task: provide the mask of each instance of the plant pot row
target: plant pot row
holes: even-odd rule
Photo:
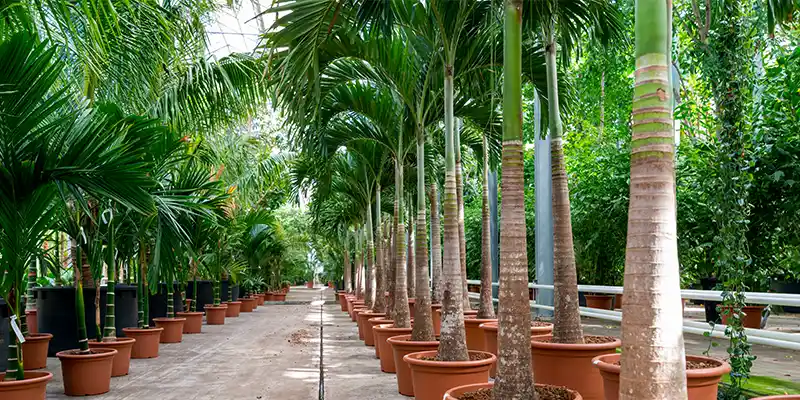
[[[496,319],[490,320],[476,319],[472,311],[465,315],[465,326],[467,345],[472,361],[457,363],[436,361],[439,341],[420,342],[410,341],[412,328],[394,327],[393,322],[363,307],[363,302],[348,294],[339,293],[341,311],[348,312],[359,328],[359,336],[367,346],[374,346],[381,371],[397,375],[398,392],[406,396],[415,396],[419,400],[457,399],[466,392],[492,389],[488,378],[496,376],[496,368],[498,323]],[[532,372],[537,385],[562,387],[575,399],[600,400],[616,400],[619,387],[619,356],[620,340],[612,338],[596,338],[584,344],[571,344],[551,343],[552,324],[534,321],[531,327],[531,352],[533,364]],[[689,400],[716,399],[718,385],[722,376],[731,369],[725,362],[705,357],[688,356],[687,361],[704,361],[705,365],[712,364],[713,368],[687,369]],[[432,305],[433,322],[441,321],[440,305]]]
[[[130,359],[145,359],[158,357],[160,343],[180,343],[184,334],[201,333],[203,312],[178,312],[176,318],[154,317],[155,328],[122,328],[123,337],[119,337],[112,341],[99,342],[92,340],[88,342],[89,352],[82,352],[78,350],[62,350],[55,353],[61,364],[65,395],[74,396],[82,396],[102,394],[109,391],[111,378],[129,374]],[[25,380],[3,382],[5,373],[0,373],[0,398],[14,400],[44,399],[47,384],[52,378],[52,373],[38,370],[46,368],[49,350],[54,335],[50,333],[30,333],[22,345]],[[229,305],[224,303],[218,306],[205,304],[207,324],[223,324]],[[245,303],[245,312],[252,312],[265,295],[261,294],[238,302],[230,302],[232,310]],[[37,315],[37,309],[26,315]],[[48,293],[41,298],[53,295]],[[238,316],[238,311],[232,317]],[[43,326],[49,326],[46,322]]]

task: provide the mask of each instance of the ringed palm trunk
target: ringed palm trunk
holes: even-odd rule
[[[682,320],[677,246],[674,160],[674,140],[669,58],[670,50],[670,24],[671,4],[669,0],[641,0],[636,3],[635,42],[636,68],[633,107],[633,134],[631,148],[631,180],[624,287],[626,298],[635,300],[626,304],[622,324],[623,349],[621,363],[627,367],[622,369],[620,380],[620,400],[686,399],[685,360],[682,326],[674,322]]]
[[[428,278],[428,251],[426,213],[425,192],[424,139],[424,130],[418,124],[417,129],[417,189],[416,254],[415,277],[416,281],[415,294],[415,322],[413,327],[411,341],[435,341],[431,311],[431,301]]]
[[[76,292],[75,299],[75,306],[78,335],[78,348],[80,353],[89,353],[87,330],[85,319],[85,310],[83,290],[83,268],[75,268],[76,275],[75,278],[75,288]],[[76,246],[78,259],[80,260],[82,251],[81,246]]]
[[[108,267],[107,278],[107,294],[106,313],[102,341],[105,342],[111,342],[116,341],[115,308],[115,275],[116,271],[114,254],[115,248],[113,230],[113,223],[109,223],[109,228],[110,234],[107,249],[107,263]],[[100,292],[99,285],[96,293]]]
[[[362,237],[360,227],[356,228],[356,250],[355,257],[356,279],[356,297],[359,299],[363,299],[364,292],[363,294],[362,269],[362,256],[361,241]]]
[[[432,285],[432,296],[431,301],[435,304],[440,304],[442,300],[442,260],[441,237],[441,232],[438,199],[438,189],[436,183],[431,183],[429,192],[431,220],[430,226],[431,238]]]
[[[13,325],[10,317],[8,320],[8,328],[11,333],[7,346],[7,368],[4,381],[24,380],[24,369],[22,355],[22,344],[13,333]],[[8,300],[8,306],[14,316],[21,318],[20,315],[24,315],[24,308],[20,303],[20,299],[17,294],[21,289],[17,282],[13,282],[10,292],[12,294]],[[21,265],[17,264],[17,267],[22,267]]]
[[[454,133],[455,167],[455,174],[457,193],[458,212],[459,256],[462,279],[462,286],[463,306],[464,310],[470,310],[471,308],[467,283],[466,254],[465,224],[463,190],[463,177],[461,157],[460,132]]]
[[[481,256],[481,272],[480,274],[481,282],[480,303],[477,318],[484,319],[491,319],[495,318],[494,308],[492,298],[492,275],[490,217],[489,208],[489,197],[488,178],[489,158],[488,143],[486,133],[483,136],[483,150],[484,148],[483,163],[482,206],[482,233]]]
[[[344,283],[345,291],[348,293],[352,292],[352,267],[350,259],[349,240],[349,231],[345,231],[344,254]]]
[[[393,257],[396,252],[394,237],[394,231],[393,227],[396,222],[394,221],[389,221],[390,224],[386,227],[386,245],[384,249],[385,271],[387,291],[389,292],[388,301],[386,307],[386,312],[389,319],[394,320],[394,311],[396,282],[396,272]]]
[[[415,295],[416,280],[415,279],[415,254],[414,250],[415,246],[415,241],[414,234],[415,234],[412,210],[412,202],[409,200],[408,205],[409,214],[408,212],[407,235],[407,249],[406,262],[407,294],[409,298],[413,298]]]
[[[375,299],[375,269],[373,233],[371,204],[367,204],[366,210],[367,219],[365,232],[366,236],[366,258],[365,267],[366,265],[365,304],[369,310],[373,310]]]
[[[407,291],[406,286],[406,278],[404,235],[403,212],[402,208],[403,186],[403,167],[401,155],[395,156],[395,191],[394,214],[394,241],[395,251],[394,258],[392,262],[395,273],[394,303],[393,316],[395,327],[410,328],[410,320]],[[403,144],[398,146],[398,153],[400,153]],[[402,141],[402,133],[399,140]]]
[[[441,327],[441,334],[439,348],[439,359],[443,361],[465,361],[469,359],[464,322],[463,277],[460,265],[460,259],[458,209],[456,179],[455,148],[453,129],[453,65],[449,63],[445,66],[444,89],[445,131],[446,150],[445,155],[444,231],[443,286],[443,301]]]
[[[522,137],[521,50],[521,38],[522,0],[505,0],[504,32],[503,136],[501,191],[502,199],[500,242],[500,276],[499,301],[498,368],[493,395],[494,400],[532,400],[536,398],[533,383],[530,344],[530,313],[528,295],[528,285],[524,190],[523,146]]]
[[[571,221],[569,193],[562,142],[562,126],[558,98],[556,55],[556,42],[554,36],[554,27],[552,23],[547,36],[545,48],[550,130],[551,139],[552,199],[554,230],[554,314],[553,343],[583,343],[583,336],[580,320],[576,269]]]
[[[386,305],[385,292],[386,290],[384,265],[386,265],[384,261],[384,248],[383,244],[384,240],[382,234],[380,205],[381,201],[380,192],[381,188],[379,183],[376,183],[375,208],[375,232],[374,232],[376,244],[375,257],[375,276],[376,288],[374,298],[373,311],[379,313],[386,313]]]
[[[149,329],[149,298],[150,292],[147,277],[147,250],[146,243],[143,239],[140,243],[140,256],[139,279],[141,283],[141,294],[140,299],[143,312],[141,319],[141,328]],[[215,303],[217,306],[219,303]]]

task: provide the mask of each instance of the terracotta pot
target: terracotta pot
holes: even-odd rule
[[[607,310],[612,310],[613,308],[612,304],[615,296],[609,295],[595,295],[585,294],[586,306],[590,308],[602,309]]]
[[[307,282],[306,285],[307,288],[312,289],[314,287],[314,283],[312,282]]]
[[[447,391],[444,396],[444,400],[460,400],[462,395],[480,390],[481,389],[492,389],[494,385],[493,381],[488,383],[482,383],[466,385],[453,388]],[[579,393],[568,389],[566,389],[573,393],[573,397],[572,400],[581,400],[583,399]],[[549,385],[536,384],[535,386],[540,387],[545,387]]]
[[[751,400],[800,400],[800,395],[772,395],[774,396],[770,396],[754,398],[750,399]]]
[[[480,324],[486,323],[497,322],[497,319],[488,319],[466,318],[465,316],[465,323],[466,339],[468,350],[481,351],[487,352],[484,335],[484,330],[480,328]]]
[[[407,354],[403,359],[409,366],[411,371],[415,396],[415,400],[440,400],[448,390],[460,386],[477,383],[487,383],[489,379],[489,370],[491,366],[497,360],[494,355],[484,352],[470,351],[469,354],[481,353],[490,357],[482,360],[472,361],[437,361],[421,359],[436,357],[439,350],[433,350]]]
[[[53,338],[53,335],[48,333],[41,333],[33,334],[34,333],[25,336],[25,341],[22,345],[23,361],[25,371],[46,368],[47,364],[47,357],[50,340]]]
[[[347,309],[346,311],[349,316],[352,312],[352,308],[354,307],[354,304],[353,304],[356,300],[355,296],[351,295],[347,295],[346,298],[347,305]]]
[[[260,306],[264,305],[266,294],[264,293],[260,293],[258,294],[257,295],[257,305]]]
[[[160,343],[179,343],[182,341],[183,331],[183,327],[186,320],[185,318],[153,318],[156,327],[165,328],[160,337]]]
[[[39,333],[38,328],[38,313],[36,309],[26,309],[25,313],[26,315],[26,322],[29,334],[34,334]]]
[[[409,315],[412,319],[415,315],[415,298],[409,298],[408,301],[409,311]]]
[[[372,318],[367,321],[369,325],[368,326],[373,338],[373,346],[375,350],[375,357],[379,359],[380,357],[380,348],[375,340],[375,336],[374,327],[380,325],[392,325],[394,321],[386,318],[387,317],[375,317],[377,318]]]
[[[380,367],[382,372],[391,373],[395,373],[396,369],[395,367],[393,351],[391,346],[388,342],[389,337],[404,335],[410,335],[412,331],[412,328],[396,328],[391,324],[386,324],[384,325],[378,325],[373,327],[373,333],[375,337],[375,343],[376,347],[380,347],[379,351]]]
[[[343,291],[338,293],[338,297],[341,309],[341,311],[346,312],[347,310],[347,303],[346,299],[347,293]]]
[[[623,294],[615,294],[614,297],[614,308],[617,309],[621,309],[623,306]]]
[[[207,304],[204,308],[206,316],[206,325],[222,325],[225,323],[225,319],[228,306],[227,304],[222,304],[218,306]]]
[[[353,311],[351,314],[351,321],[353,322],[357,322],[357,317],[358,313],[367,309],[365,305],[361,304],[361,305],[354,306]]]
[[[184,300],[184,305],[183,309],[186,310],[190,310],[191,308],[192,299],[188,299],[188,298]]]
[[[118,352],[114,349],[106,348],[91,349],[91,354],[75,354],[76,350],[68,350],[57,353],[56,357],[61,361],[62,373],[65,394],[69,396],[81,396],[102,394],[109,392],[113,361]]]
[[[154,358],[158,357],[160,338],[164,328],[150,328],[146,329],[134,328],[123,328],[126,337],[130,337],[135,339],[135,342],[131,350],[131,359],[139,359]]]
[[[717,367],[691,370],[686,371],[688,395],[688,400],[716,400],[718,392],[718,385],[724,375],[731,371],[730,365],[722,361],[707,357],[686,355],[687,360],[711,362],[717,364]],[[605,400],[618,400],[619,396],[620,376],[621,366],[616,364],[620,360],[621,354],[609,354],[596,357],[591,361],[599,370],[603,379],[603,384],[605,396]]]
[[[253,298],[243,298],[239,300],[242,302],[240,310],[242,312],[253,312],[255,308],[255,304],[256,300]]]
[[[353,300],[352,305],[352,307],[348,309],[351,319],[354,323],[356,321],[354,311],[355,308],[362,307],[366,306],[364,300]]]
[[[552,343],[542,340],[549,339],[550,335],[545,336],[538,336],[531,339],[531,350],[535,383],[563,386],[578,391],[586,400],[603,400],[602,378],[598,369],[593,367],[592,358],[607,354],[614,354],[621,345],[621,341],[617,339],[613,342],[597,344],[572,344]]]
[[[439,307],[435,308],[432,304],[432,318],[435,336],[440,336],[441,332],[441,305],[436,305]],[[471,316],[473,317],[477,315],[478,310],[469,310],[464,312],[465,318]]]
[[[745,315],[742,322],[745,328],[757,329],[761,329],[762,311],[767,307],[758,305],[756,306],[746,306],[741,309]],[[724,311],[733,307],[723,306],[719,305],[718,308],[722,323],[727,325],[728,317]]]
[[[45,371],[26,371],[24,374],[25,379],[20,381],[4,381],[6,372],[0,372],[0,397],[4,400],[37,400],[46,398],[46,388],[47,382],[51,380],[53,376],[52,373]]]
[[[390,337],[387,341],[392,348],[397,379],[398,390],[400,394],[407,396],[414,396],[414,391],[410,368],[407,363],[402,358],[408,354],[425,351],[433,351],[438,349],[439,341],[411,341],[411,335],[402,335],[398,336]]]
[[[225,317],[228,318],[234,318],[239,317],[241,311],[242,303],[241,301],[230,301],[232,302],[227,302],[227,308],[225,311]]]
[[[273,293],[272,296],[272,301],[286,301],[286,293]]]
[[[124,337],[118,337],[115,341],[105,342],[89,341],[89,349],[112,349],[117,350],[117,354],[113,357],[111,376],[114,377],[128,375],[132,349],[136,341],[134,338]]]
[[[271,301],[275,301],[274,298],[274,294],[273,292],[269,292],[265,294],[264,299],[265,302]]]
[[[366,346],[374,346],[374,336],[372,332],[372,325],[368,321],[373,318],[380,317],[385,317],[386,313],[379,313],[368,311],[364,312],[360,312],[358,315],[359,332],[363,332],[363,339]]]
[[[203,312],[179,312],[175,314],[181,318],[185,318],[185,322],[183,326],[183,334],[198,334],[202,332]]]
[[[479,325],[480,329],[484,330],[484,335],[485,351],[486,351],[498,356],[498,331],[499,329],[498,322],[490,322]],[[551,334],[554,325],[548,323],[542,327],[537,324],[532,323],[531,330],[531,337]],[[495,363],[490,370],[490,377],[495,378],[497,367],[497,363]]]

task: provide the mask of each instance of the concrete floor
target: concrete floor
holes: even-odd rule
[[[310,289],[294,287],[286,298],[291,304],[262,306],[252,313],[242,313],[238,319],[227,319],[223,326],[203,326],[203,334],[185,335],[182,344],[161,344],[159,358],[131,361],[131,372],[127,377],[112,378],[111,392],[94,398],[104,400],[143,399],[174,400],[199,399],[254,400],[317,400],[322,390],[326,400],[393,400],[410,399],[397,393],[395,374],[381,373],[372,347],[366,347],[357,336],[357,327],[333,300],[333,290],[320,288]],[[753,374],[800,381],[800,353],[754,344],[753,351],[759,358],[754,363]],[[68,399],[63,393],[60,364],[56,358],[50,358],[47,367],[55,376],[48,386],[47,399]],[[619,336],[619,324],[585,317],[583,321],[585,333]],[[708,339],[698,335],[686,335],[687,354],[701,354],[708,346]],[[320,324],[322,326],[324,378],[320,386]],[[720,346],[712,349],[712,356],[725,358],[724,341],[718,340]]]

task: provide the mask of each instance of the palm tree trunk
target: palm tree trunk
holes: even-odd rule
[[[352,284],[352,267],[350,259],[349,240],[349,230],[346,230],[345,234],[344,243],[344,283],[345,291],[348,293],[352,292],[353,287]]]
[[[438,199],[438,189],[436,183],[432,181],[429,192],[431,220],[430,229],[432,258],[431,256],[432,270],[432,296],[431,300],[433,304],[440,304],[442,300],[442,265],[441,232]]]
[[[109,222],[109,230],[107,252],[107,266],[108,271],[107,276],[107,294],[106,313],[102,341],[107,342],[111,342],[116,341],[115,306],[115,294],[116,266],[114,254],[115,250],[113,228],[113,222]],[[96,290],[99,294],[100,290],[99,285]]]
[[[140,274],[139,278],[141,282],[141,297],[143,313],[142,316],[142,323],[141,327],[146,329],[149,328],[149,298],[150,294],[147,276],[147,248],[145,240],[140,240],[140,265],[139,270]],[[219,303],[215,303],[217,306]]]
[[[394,258],[392,262],[395,273],[394,303],[393,316],[395,327],[410,328],[410,316],[406,286],[406,273],[404,240],[403,207],[402,203],[403,191],[403,164],[401,156],[402,143],[398,147],[398,154],[395,158],[395,183],[394,224],[394,241],[395,251]],[[402,134],[399,141],[402,142]]]
[[[521,68],[522,12],[522,0],[506,0],[504,22],[503,143],[501,189],[502,202],[500,240],[500,273],[499,302],[498,367],[493,399],[526,400],[536,400],[531,370],[530,333],[530,311],[528,297],[528,275],[525,216],[522,120]]]
[[[630,196],[624,288],[626,298],[633,301],[626,302],[622,325],[623,351],[621,361],[623,367],[620,379],[620,400],[686,399],[685,357],[682,325],[676,321],[682,321],[677,247],[674,163],[674,140],[669,58],[671,38],[669,34],[671,7],[669,0],[637,1],[635,15],[635,43],[636,67],[633,106],[633,131],[631,154]]]
[[[389,221],[389,224],[386,228],[386,245],[384,249],[385,271],[387,290],[389,293],[388,301],[386,307],[387,318],[393,320],[394,319],[396,280],[396,273],[393,254],[396,254],[394,235],[394,225],[396,225],[396,220]]]
[[[78,345],[80,353],[89,353],[87,330],[85,319],[85,310],[83,290],[83,268],[76,268],[77,275],[75,275],[75,291],[76,289],[75,302],[76,319],[78,334]],[[81,260],[82,252],[80,245],[78,245],[76,253],[79,260]]]
[[[494,308],[492,298],[492,274],[491,251],[491,241],[489,203],[489,188],[488,184],[489,158],[489,154],[488,143],[486,134],[484,134],[482,139],[483,143],[483,173],[482,196],[482,230],[481,263],[481,287],[479,308],[477,318],[484,319],[491,319],[495,318]]]
[[[435,340],[431,311],[431,301],[428,276],[428,249],[425,192],[424,131],[420,123],[417,127],[416,137],[417,141],[417,202],[416,241],[415,278],[416,282],[415,293],[415,322],[413,327],[411,341],[430,341]]]
[[[460,267],[462,276],[462,284],[463,310],[471,310],[471,306],[469,298],[469,294],[467,284],[466,255],[466,247],[464,213],[463,184],[463,175],[461,157],[460,135],[460,131],[454,133],[455,167],[455,176],[457,192],[458,216],[459,252]]]
[[[453,129],[453,65],[449,64],[445,66],[444,88],[445,124],[445,139],[446,143],[445,162],[444,232],[443,285],[443,302],[441,322],[441,333],[438,358],[443,361],[465,361],[469,359],[468,351],[466,345],[466,336],[464,323],[463,276],[460,265],[460,244],[456,179],[455,147]]]
[[[384,266],[386,265],[384,261],[385,253],[383,244],[384,240],[382,233],[380,203],[381,205],[381,190],[380,183],[376,183],[375,206],[375,238],[376,242],[375,261],[375,275],[376,285],[375,298],[373,307],[373,311],[377,313],[386,313],[386,302],[385,295],[386,287]]]
[[[412,202],[408,201],[408,206],[409,214],[408,212],[407,232],[407,245],[406,264],[407,294],[409,298],[414,298],[416,285],[415,274],[416,271],[415,266],[414,247],[415,249],[414,224],[412,210]]]
[[[366,220],[366,227],[365,231],[366,237],[366,282],[365,287],[366,291],[365,298],[365,304],[369,310],[373,310],[375,299],[375,272],[374,249],[372,219],[372,215],[371,204],[368,204],[365,211],[367,217]]]
[[[362,272],[362,250],[361,246],[362,242],[362,233],[359,225],[356,229],[355,241],[356,247],[355,257],[356,279],[356,297],[359,299],[363,299],[363,281]]]
[[[7,345],[7,368],[4,381],[24,380],[24,369],[22,355],[22,344],[14,333],[12,319],[8,317],[8,330],[10,334],[10,339]],[[8,306],[14,316],[20,317],[20,314],[24,315],[24,311],[19,303],[17,293],[21,289],[15,281],[11,288],[7,306]]]
[[[551,144],[552,194],[554,229],[554,315],[553,343],[583,343],[583,335],[580,323],[576,269],[571,221],[569,193],[562,143],[562,128],[558,98],[556,55],[555,29],[552,25],[548,31],[545,47]]]

